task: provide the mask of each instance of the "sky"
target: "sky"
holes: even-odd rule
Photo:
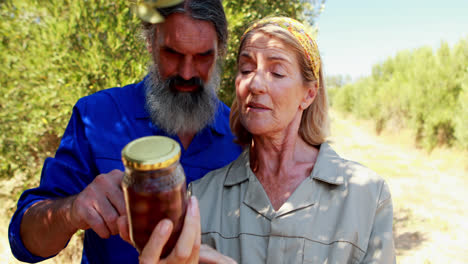
[[[324,12],[316,19],[318,31],[317,41],[323,62],[325,74],[329,76],[336,75],[348,75],[354,80],[371,74],[372,66],[384,61],[388,58],[395,56],[398,51],[418,48],[424,46],[430,46],[437,49],[442,41],[446,41],[451,47],[462,38],[468,38],[468,0],[330,0],[326,0]]]

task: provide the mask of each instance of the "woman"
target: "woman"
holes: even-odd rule
[[[301,23],[291,19],[274,17],[260,20],[247,30],[241,40],[238,56],[238,72],[236,80],[236,100],[231,109],[231,128],[241,144],[247,147],[238,159],[226,167],[210,173],[191,186],[192,194],[199,199],[201,220],[202,242],[242,263],[355,263],[366,262],[395,263],[392,234],[392,205],[388,187],[380,177],[360,164],[346,160],[337,155],[325,141],[328,125],[328,107],[318,48]]]
[[[388,187],[382,178],[360,164],[341,158],[325,141],[328,129],[328,107],[318,47],[300,22],[284,17],[274,17],[260,20],[248,29],[242,37],[238,55],[238,71],[236,79],[236,99],[231,110],[231,127],[240,144],[245,145],[245,150],[236,161],[221,169],[212,172],[190,186],[192,194],[199,199],[201,222],[201,242],[242,263],[395,263],[392,233],[392,203]]]

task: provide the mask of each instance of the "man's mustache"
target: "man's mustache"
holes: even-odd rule
[[[203,82],[200,78],[196,77],[194,77],[188,80],[186,80],[180,76],[178,74],[177,76],[173,76],[168,78],[167,81],[169,83],[169,87],[173,88],[176,86],[198,86],[199,88],[203,88]]]

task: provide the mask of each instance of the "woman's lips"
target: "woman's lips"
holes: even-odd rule
[[[247,105],[248,110],[257,111],[263,111],[270,110],[272,109],[262,104],[254,102],[249,102]]]

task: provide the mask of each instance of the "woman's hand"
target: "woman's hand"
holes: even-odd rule
[[[169,238],[173,228],[173,225],[171,221],[167,219],[162,220],[154,229],[150,238],[140,255],[139,259],[141,264],[158,263],[198,263],[201,238],[200,217],[197,199],[192,195],[188,206],[183,228],[176,245],[169,255],[164,259],[159,260],[163,248]]]
[[[199,263],[199,261],[203,263],[237,263],[208,246],[201,244],[201,237],[200,218],[197,198],[191,197],[187,210],[186,216],[184,220],[184,225],[180,236],[175,247],[165,259],[160,259],[161,252],[168,239],[173,229],[173,225],[171,221],[167,219],[162,220],[154,229],[150,238],[140,255],[139,260],[141,264],[154,263],[166,264],[173,263]],[[118,219],[118,223],[120,235],[124,240],[132,244],[129,235],[128,217],[125,216]]]
[[[199,262],[205,264],[236,264],[237,262],[230,258],[220,253],[214,249],[207,245],[203,244],[202,244],[200,248],[199,258]]]

